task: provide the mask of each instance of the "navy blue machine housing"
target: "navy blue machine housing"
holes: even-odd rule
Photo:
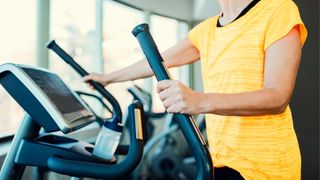
[[[29,115],[42,127],[48,132],[60,130],[66,133],[80,128],[94,121],[95,119],[92,112],[78,96],[70,90],[58,76],[46,70],[30,67],[25,65],[5,64],[0,67],[7,69],[0,71],[0,83],[4,88]],[[47,104],[51,109],[53,111],[48,111],[49,107],[45,107],[46,102],[53,102]],[[58,119],[54,120],[55,117],[59,117]]]
[[[55,172],[72,176],[81,177],[88,177],[102,179],[117,179],[121,178],[126,179],[130,174],[139,164],[143,154],[143,146],[144,148],[143,139],[143,133],[141,127],[144,122],[143,120],[136,117],[143,117],[143,107],[141,103],[135,102],[129,106],[128,123],[127,121],[130,137],[130,145],[128,153],[123,161],[117,164],[106,164],[80,161],[76,159],[61,158],[60,156],[51,156],[48,160],[48,168]]]
[[[17,79],[13,74],[9,72],[5,72],[5,73],[0,74],[0,82],[1,84],[6,90],[25,111],[32,114],[35,121],[42,126],[45,130],[49,132],[57,131],[60,129],[59,128],[53,119],[46,110],[40,103],[37,99],[35,99],[33,95],[22,83],[22,82]],[[36,112],[37,113],[32,113],[32,112]]]
[[[191,115],[183,114],[174,114],[174,118],[177,119],[177,122],[190,148],[196,160],[197,172],[197,179],[200,180],[209,179],[213,179],[213,166],[210,154],[207,146],[194,120]],[[158,81],[171,79],[170,78],[169,74],[164,64],[163,58],[162,58],[158,49],[150,33],[149,29],[148,24],[142,24],[135,27],[132,31],[133,34],[137,39],[146,57],[148,62],[154,73]]]

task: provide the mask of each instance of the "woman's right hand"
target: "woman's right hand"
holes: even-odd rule
[[[94,88],[89,82],[90,81],[94,81],[99,83],[103,85],[104,86],[108,85],[109,84],[108,80],[107,76],[108,77],[107,75],[103,74],[94,73],[90,73],[90,74],[84,77],[83,76],[83,80],[91,89],[95,89]]]

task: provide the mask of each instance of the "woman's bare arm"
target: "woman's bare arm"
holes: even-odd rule
[[[139,79],[148,77],[154,75],[146,59],[143,59],[129,66],[119,70],[103,75],[92,73],[84,78],[84,81],[93,80],[101,83],[105,85],[112,83],[120,82]],[[161,54],[164,59],[165,63],[168,67],[177,67],[182,65],[191,63],[199,59],[199,54],[198,50],[194,47],[188,38],[185,38],[172,47],[162,53]]]

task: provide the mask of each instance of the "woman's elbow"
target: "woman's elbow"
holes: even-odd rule
[[[285,105],[284,105],[276,107],[272,109],[271,114],[275,115],[284,113],[288,105],[289,104]]]
[[[288,106],[290,99],[290,97],[279,97],[275,99],[273,105],[271,109],[271,114],[277,115],[275,114],[281,114],[285,112]]]

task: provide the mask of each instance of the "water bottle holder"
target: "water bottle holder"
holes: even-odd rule
[[[103,161],[104,163],[111,164],[116,164],[117,162],[116,158],[115,157],[114,155],[112,158],[112,160],[106,160],[101,158],[94,155],[93,152],[94,148],[90,146],[86,146],[85,148],[84,146],[85,151],[89,152],[91,155],[93,157],[97,159],[99,159],[99,161]]]

